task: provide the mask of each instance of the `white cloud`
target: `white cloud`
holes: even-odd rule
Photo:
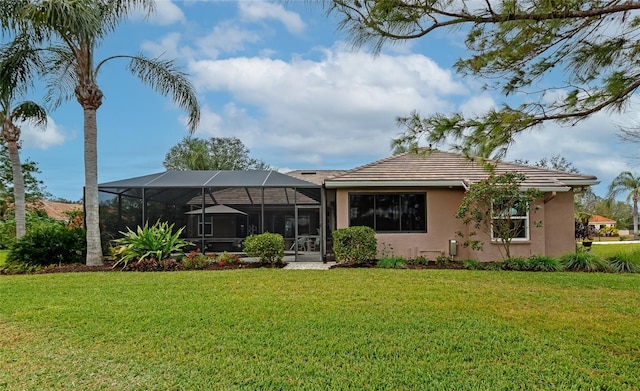
[[[242,19],[254,22],[269,19],[273,19],[282,23],[288,31],[295,34],[299,34],[303,32],[305,28],[305,24],[297,13],[284,9],[283,5],[262,1],[238,1],[239,12]]]
[[[177,23],[181,23],[185,22],[186,18],[184,14],[180,8],[170,0],[164,0],[160,1],[155,1],[155,10],[154,14],[150,17],[150,21],[157,24],[162,25],[169,25]]]
[[[158,42],[148,41],[143,41],[141,44],[141,49],[154,57],[160,57],[168,59],[178,58],[185,59],[190,59],[194,57],[194,51],[188,47],[181,47],[180,45],[182,37],[180,33],[170,33],[160,38]]]
[[[21,138],[23,147],[28,148],[42,149],[44,150],[54,146],[61,145],[65,142],[65,138],[59,126],[54,121],[52,118],[48,117],[48,122],[46,128],[37,127],[28,123],[19,124],[22,131],[21,134]]]
[[[215,26],[208,35],[196,41],[198,47],[201,53],[212,58],[217,58],[220,52],[231,53],[244,50],[246,43],[254,43],[260,41],[260,36],[256,33],[242,28],[230,22],[224,22]]]
[[[250,147],[272,151],[262,159],[271,164],[283,164],[326,165],[333,157],[356,156],[371,156],[382,157],[390,152],[390,140],[400,132],[395,123],[395,118],[417,108],[424,114],[450,110],[452,106],[446,99],[467,92],[464,86],[454,80],[451,72],[440,68],[428,58],[418,55],[396,56],[382,55],[374,57],[364,53],[356,53],[335,49],[327,50],[321,60],[314,61],[297,58],[290,61],[266,58],[237,58],[192,62],[190,72],[196,85],[204,92],[226,92],[233,96],[234,105],[227,105],[219,115],[223,119],[222,126],[217,122],[215,130],[206,130],[211,134],[237,135]]]

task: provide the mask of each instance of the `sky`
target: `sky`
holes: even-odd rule
[[[176,60],[196,88],[202,112],[201,122],[194,137],[238,137],[250,150],[250,155],[281,171],[300,169],[351,169],[391,155],[390,141],[403,130],[396,125],[396,118],[417,110],[423,115],[460,112],[467,114],[481,113],[506,101],[501,95],[482,90],[483,81],[456,74],[452,67],[456,59],[466,54],[462,35],[449,32],[436,32],[424,38],[386,47],[378,56],[366,48],[354,49],[345,33],[339,31],[337,16],[327,16],[325,9],[307,2],[157,0],[157,10],[150,19],[135,15],[102,42],[96,56],[97,61],[113,55],[142,54]],[[107,61],[98,76],[98,83],[104,94],[103,104],[98,111],[98,175],[100,183],[165,171],[162,164],[168,150],[187,136],[186,115],[171,102],[127,72],[125,59]],[[632,107],[623,114],[600,113],[569,128],[552,124],[518,135],[505,160],[523,159],[533,162],[556,155],[562,155],[584,174],[597,176],[601,183],[593,190],[603,197],[611,180],[622,171],[638,172],[638,144],[621,141],[617,126],[637,122],[639,117]],[[83,151],[83,114],[78,102],[71,100],[50,113],[46,130],[23,125],[21,158],[35,160],[41,172],[38,176],[53,196],[75,201],[81,199],[84,180]]]

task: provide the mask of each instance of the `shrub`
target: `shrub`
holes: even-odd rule
[[[550,272],[562,270],[562,266],[559,260],[556,258],[540,255],[535,255],[529,258],[529,270],[536,271]]]
[[[174,252],[180,252],[182,248],[192,243],[179,238],[183,228],[173,232],[174,224],[169,225],[168,222],[162,222],[158,221],[153,226],[149,227],[147,222],[143,227],[138,226],[135,232],[127,227],[127,232],[120,232],[125,236],[115,240],[116,245],[113,250],[113,255],[116,261],[114,267],[122,264],[125,268],[131,260],[140,260],[150,257],[160,260],[166,259]]]
[[[139,259],[138,261],[127,264],[124,268],[124,270],[144,272],[159,271],[176,271],[181,269],[181,263],[173,259],[166,258],[166,259],[159,260],[153,257]]]
[[[379,259],[376,266],[380,268],[405,268],[406,266],[406,259],[402,257],[386,257]]]
[[[412,264],[417,265],[428,265],[430,261],[429,260],[427,257],[423,256],[419,256],[411,261]]]
[[[638,255],[640,255],[636,252],[623,252],[621,251],[607,258],[610,264],[612,270],[618,272],[623,272],[636,273],[640,272],[640,263],[638,260]]]
[[[215,257],[215,259],[218,263],[218,264],[222,266],[225,265],[232,265],[236,264],[241,263],[241,261],[240,257],[236,254],[229,253],[225,250],[224,252]]]
[[[44,224],[34,227],[29,231],[20,239],[15,242],[10,251],[7,258],[7,264],[14,267],[18,265],[23,265],[27,267],[36,266],[45,266],[57,264],[80,263],[84,261],[84,255],[86,252],[86,242],[84,229],[78,228],[66,228],[61,224],[56,222],[54,223]]]
[[[259,258],[261,262],[272,264],[281,262],[284,256],[284,238],[279,234],[266,232],[261,234],[253,235],[246,238],[244,242],[244,251],[248,256]]]
[[[435,264],[441,265],[449,263],[451,261],[450,257],[443,254],[437,256],[435,262],[437,263]]]
[[[342,263],[347,262],[362,263],[376,258],[377,250],[377,241],[375,236],[375,232],[372,228],[363,226],[354,226],[352,227],[338,229],[333,232],[333,247],[336,260]]]
[[[485,270],[497,271],[502,270],[502,262],[486,262],[484,266]]]
[[[466,260],[463,260],[463,265],[466,269],[473,270],[482,270],[486,267],[485,266],[482,262],[475,260],[470,259]]]
[[[523,271],[529,270],[530,265],[528,259],[523,257],[511,257],[502,261],[502,269],[506,270]]]
[[[603,272],[610,271],[610,266],[608,262],[602,258],[590,252],[577,252],[575,253],[569,253],[561,256],[560,263],[565,270],[575,271],[596,272]]]
[[[180,262],[182,269],[187,270],[198,270],[203,269],[212,264],[212,258],[206,255],[194,250],[182,258]]]

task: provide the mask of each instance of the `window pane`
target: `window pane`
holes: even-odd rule
[[[401,201],[401,231],[417,231],[426,232],[426,212],[425,208],[426,202],[426,194],[403,194],[400,199]]]
[[[371,195],[350,194],[350,226],[367,226],[375,229],[374,222],[374,196]]]
[[[528,219],[518,218],[520,219],[512,219],[509,223],[508,232],[506,232],[507,228],[506,224],[509,222],[507,220],[499,219],[494,219],[493,222],[492,237],[495,239],[500,239],[501,237],[500,232],[505,231],[505,237],[508,236],[512,238],[523,239],[527,239],[527,229]]]
[[[400,231],[400,196],[392,194],[380,194],[375,197],[376,219],[376,231]]]

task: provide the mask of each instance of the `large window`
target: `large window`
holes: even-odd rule
[[[492,235],[492,239],[511,238],[515,240],[529,240],[529,209],[527,204],[505,201],[504,202],[494,201],[493,206]]]
[[[350,226],[368,226],[372,228],[377,232],[426,232],[426,193],[380,193],[376,194],[349,194]]]

